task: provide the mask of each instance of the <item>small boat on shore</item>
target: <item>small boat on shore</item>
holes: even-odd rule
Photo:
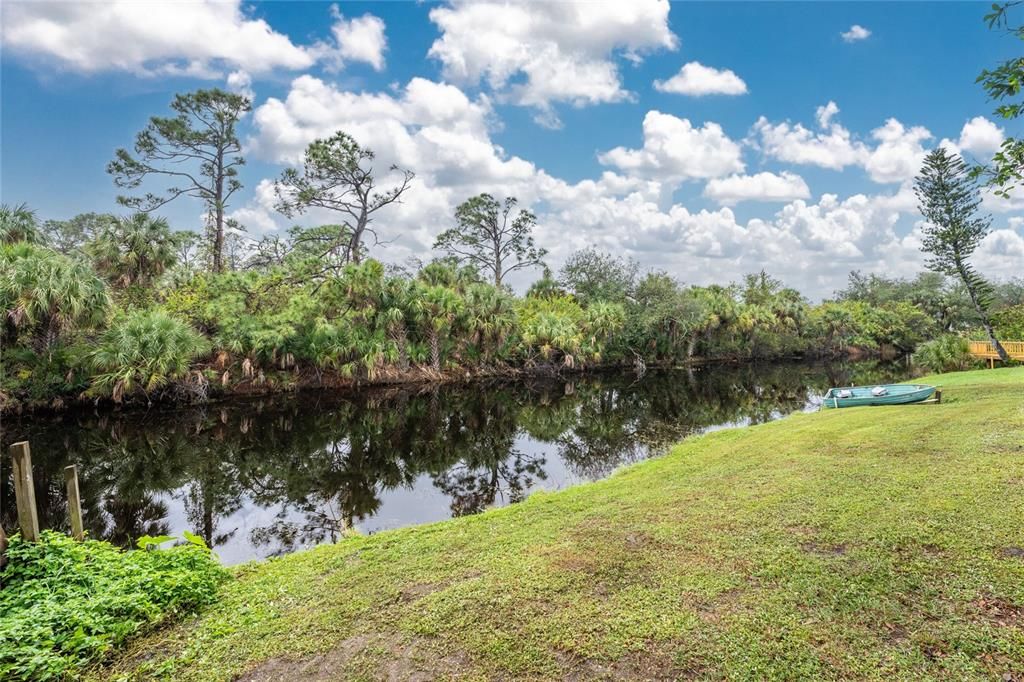
[[[872,405],[894,405],[915,403],[927,400],[936,390],[935,386],[910,384],[887,384],[871,386],[831,388],[824,396],[822,406],[826,408],[839,408]]]

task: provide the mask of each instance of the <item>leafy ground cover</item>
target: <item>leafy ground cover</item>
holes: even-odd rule
[[[87,540],[79,543],[64,535],[46,530],[38,543],[24,543],[19,535],[14,536],[8,549],[8,562],[0,575],[0,680],[42,680],[74,678],[83,666],[97,660],[141,630],[215,599],[218,586],[228,574],[199,540],[165,550],[125,552],[106,542]]]
[[[135,642],[112,666],[92,669],[94,678],[210,680],[343,679],[1022,679],[1024,664],[1024,368],[1010,368],[931,377],[944,388],[943,404],[824,411],[686,440],[665,457],[630,467],[601,482],[532,497],[521,504],[471,517],[361,537],[240,569],[218,603],[201,614]]]

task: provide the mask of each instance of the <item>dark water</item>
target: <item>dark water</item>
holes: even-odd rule
[[[673,442],[710,429],[769,421],[798,410],[813,409],[815,400],[828,386],[878,383],[907,376],[905,366],[857,363],[843,366],[809,365],[770,365],[649,372],[641,378],[631,374],[596,374],[571,380],[439,386],[428,389],[370,389],[345,395],[317,393],[211,405],[204,408],[93,413],[5,420],[0,444],[30,440],[41,526],[60,529],[68,527],[62,469],[68,463],[78,464],[86,526],[91,536],[130,546],[139,535],[179,534],[186,528],[206,537],[226,564],[266,557],[337,539],[347,524],[366,532],[443,519],[521,500],[535,489],[557,489],[606,476],[617,467],[663,453]],[[0,519],[7,530],[16,528],[10,462],[2,456]]]

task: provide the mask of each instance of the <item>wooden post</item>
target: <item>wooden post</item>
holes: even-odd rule
[[[19,442],[11,445],[9,449],[12,460],[14,478],[17,513],[23,540],[30,541],[39,541],[39,527],[35,499],[29,442]]]
[[[936,403],[941,404],[942,400],[942,392],[941,390],[937,390],[936,389],[935,394]]]
[[[66,483],[68,499],[68,506],[72,535],[75,539],[80,541],[84,540],[84,528],[80,498],[76,465],[69,465],[64,468],[64,475]]]

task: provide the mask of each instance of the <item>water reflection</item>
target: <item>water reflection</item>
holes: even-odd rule
[[[883,382],[904,375],[901,367],[859,363],[845,366],[778,365],[651,372],[641,378],[624,374],[593,375],[572,380],[364,391],[344,396],[319,394],[230,403],[197,409],[101,414],[70,413],[59,417],[5,420],[2,445],[27,438],[32,445],[40,520],[43,527],[67,528],[62,466],[78,463],[86,526],[91,535],[128,546],[141,535],[176,534],[187,528],[204,536],[228,563],[284,553],[309,544],[336,540],[351,526],[367,531],[479,512],[490,506],[516,502],[537,488],[556,488],[605,476],[618,466],[657,454],[687,435],[723,425],[760,423],[803,408],[828,386]],[[10,465],[3,457],[1,518],[5,528],[16,528]]]

